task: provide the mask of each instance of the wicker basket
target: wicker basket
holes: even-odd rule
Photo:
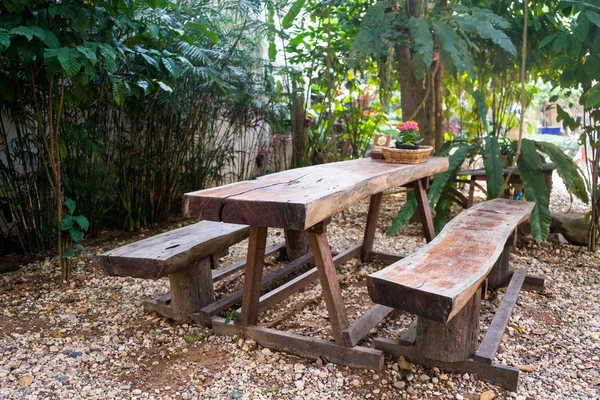
[[[392,163],[405,164],[415,164],[424,162],[427,160],[433,149],[433,146],[422,146],[418,149],[407,149],[385,148],[382,149],[386,162]]]

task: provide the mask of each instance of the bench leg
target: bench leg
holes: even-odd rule
[[[211,262],[211,258],[208,257],[201,260],[182,271],[169,275],[170,285],[170,299],[164,299],[160,298],[153,300],[148,300],[144,302],[144,309],[147,311],[153,311],[171,319],[184,322],[188,320],[191,314],[195,313],[215,300],[212,277]]]
[[[481,303],[481,291],[479,289],[473,297],[456,316],[446,324],[429,320],[420,317],[417,319],[415,347],[421,356],[429,359],[447,362],[456,362],[465,360],[472,356],[477,349],[479,328],[479,319]]]
[[[292,261],[301,257],[311,251],[310,243],[307,232],[303,231],[299,231],[287,229],[284,232],[286,245],[285,249],[286,249],[287,260]]]
[[[422,224],[424,233],[427,243],[431,242],[435,237],[436,235],[433,223],[433,219],[432,217],[426,190],[427,178],[416,181],[414,188],[416,197],[418,205],[418,210],[422,220]]]
[[[509,265],[510,253],[515,252],[517,235],[516,232],[507,240],[503,251],[488,276],[488,285],[490,289],[496,289],[506,287],[510,281],[512,273],[509,269]]]
[[[247,260],[242,297],[242,306],[241,319],[240,323],[244,326],[256,324],[258,319],[258,308],[260,296],[262,276],[266,249],[266,243],[268,230],[267,227],[251,227],[250,231]]]

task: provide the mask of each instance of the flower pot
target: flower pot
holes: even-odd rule
[[[386,162],[392,163],[405,164],[412,164],[421,163],[426,161],[433,150],[433,146],[419,146],[419,149],[404,149],[384,148],[383,152]]]

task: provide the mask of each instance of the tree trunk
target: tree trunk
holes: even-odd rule
[[[444,134],[445,130],[443,106],[444,98],[444,87],[443,83],[444,73],[444,67],[441,59],[437,59],[439,64],[437,70],[434,80],[434,86],[433,86],[435,97],[435,152],[440,151],[442,146],[444,143]]]
[[[292,116],[291,121],[292,127],[292,168],[298,168],[306,165],[308,142],[308,132],[304,125],[305,114],[302,100],[295,91],[292,95]]]

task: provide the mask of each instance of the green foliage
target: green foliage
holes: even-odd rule
[[[399,136],[399,142],[403,144],[404,145],[410,146],[414,146],[421,142],[423,140],[420,137],[419,132],[412,130],[405,130],[407,131],[402,131]]]
[[[89,222],[85,216],[81,215],[74,215],[76,204],[72,199],[67,199],[65,202],[65,207],[66,209],[63,213],[63,217],[60,223],[60,230],[68,232],[70,239],[74,242],[74,246],[67,247],[62,257],[69,258],[73,257],[75,253],[75,248],[85,253],[86,252],[85,248],[81,244],[84,238],[86,232],[89,228]]]
[[[485,143],[484,158],[484,163],[487,179],[487,183],[488,199],[493,199],[502,194],[501,193],[504,181],[502,170],[503,166],[500,157],[501,153],[498,138],[495,136],[489,136],[484,138]]]

